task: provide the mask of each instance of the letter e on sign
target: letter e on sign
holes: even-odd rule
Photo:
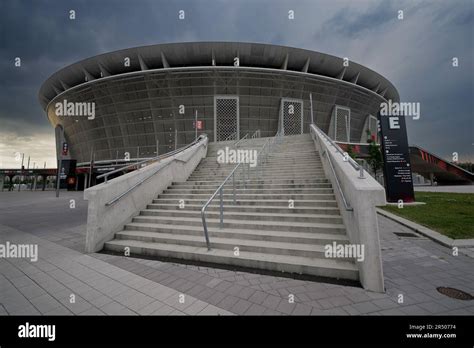
[[[389,128],[392,129],[400,129],[399,120],[399,118],[397,117],[389,117]]]

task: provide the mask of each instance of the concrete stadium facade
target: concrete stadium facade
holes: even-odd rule
[[[132,157],[147,158],[155,156],[158,145],[160,154],[190,143],[195,139],[195,110],[202,127],[197,134],[208,134],[210,141],[238,138],[260,129],[261,137],[275,135],[285,117],[292,117],[288,126],[292,133],[308,133],[311,116],[309,95],[312,95],[313,115],[315,123],[335,140],[358,143],[364,140],[366,129],[373,129],[374,119],[383,101],[399,101],[398,92],[389,81],[377,73],[357,63],[322,53],[301,49],[267,44],[222,42],[195,42],[152,45],[121,50],[92,57],[66,67],[52,75],[42,86],[39,93],[39,99],[53,127],[61,126],[68,144],[71,158],[81,163],[89,162],[93,152],[95,161],[121,159],[126,152]],[[70,103],[94,103],[95,117],[61,116],[57,114],[57,104]],[[296,105],[296,115],[284,111],[288,104]],[[345,122],[337,121],[339,110]]]

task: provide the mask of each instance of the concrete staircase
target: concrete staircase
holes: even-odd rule
[[[358,269],[353,259],[331,259],[324,256],[324,245],[334,243],[349,244],[331,184],[325,177],[319,155],[309,134],[284,137],[282,141],[269,156],[259,177],[252,171],[246,185],[239,181],[237,188],[237,203],[233,205],[232,180],[224,190],[224,223],[221,229],[219,222],[219,197],[215,198],[207,210],[207,221],[212,251],[207,250],[200,213],[201,208],[231,171],[235,164],[218,164],[217,151],[226,146],[230,146],[232,142],[210,143],[207,155],[186,182],[176,182],[155,199],[116,235],[115,239],[104,244],[106,250],[123,253],[125,247],[129,247],[132,254],[188,260],[318,276],[354,280],[359,280]],[[239,149],[260,149],[268,137],[244,141],[240,144]],[[289,208],[289,200],[294,200],[294,208]],[[184,208],[179,208],[180,200],[184,201]]]

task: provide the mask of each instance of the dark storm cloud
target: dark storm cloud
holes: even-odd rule
[[[323,30],[316,32],[316,38],[319,38],[324,35],[332,35],[336,34],[349,39],[360,36],[367,32],[375,30],[380,26],[386,25],[388,22],[397,20],[394,15],[397,11],[393,3],[385,2],[380,2],[380,3],[367,11],[361,12],[356,9],[349,11],[346,9],[342,9],[326,22],[324,23]]]
[[[53,137],[53,132],[36,97],[41,85],[51,74],[65,66],[94,55],[129,47],[176,41],[203,41],[207,40],[261,42],[312,49],[340,56],[345,56],[382,74],[395,84],[403,100],[422,102],[422,119],[408,122],[410,141],[447,157],[455,150],[468,157],[472,157],[473,109],[473,4],[472,0],[450,1],[429,1],[311,0],[289,1],[267,0],[187,0],[173,1],[147,0],[129,1],[125,0],[41,1],[0,1],[0,106],[0,132],[9,132],[7,137]],[[449,64],[453,56],[459,56],[461,66],[454,71]],[[13,66],[14,57],[22,57],[22,67],[18,69]],[[404,9],[405,19],[399,22],[396,18],[398,9]],[[185,10],[186,19],[179,22],[177,15],[180,9]],[[69,21],[68,14],[69,9],[75,9],[77,18]],[[295,20],[288,21],[288,10],[295,10]]]

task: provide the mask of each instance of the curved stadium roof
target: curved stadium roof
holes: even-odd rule
[[[186,43],[171,43],[137,47],[120,50],[99,55],[79,61],[62,69],[55,73],[44,82],[39,91],[39,100],[45,110],[47,104],[59,94],[73,87],[101,78],[117,76],[124,74],[143,72],[147,70],[196,67],[233,66],[235,56],[239,58],[241,68],[248,67],[270,69],[278,69],[318,75],[341,80],[363,87],[387,99],[399,100],[399,96],[395,87],[385,78],[372,70],[351,61],[348,67],[343,68],[343,59],[335,56],[309,50],[269,44],[230,42],[190,42]],[[124,57],[130,57],[130,66],[124,66]]]

